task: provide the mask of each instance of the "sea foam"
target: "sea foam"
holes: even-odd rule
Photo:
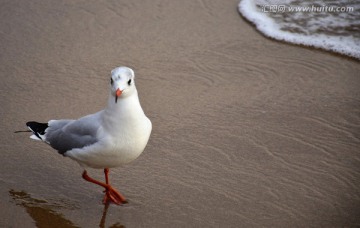
[[[239,11],[243,17],[255,24],[256,28],[266,36],[283,41],[315,47],[339,53],[360,59],[360,15],[359,13],[360,3],[356,3],[349,5],[349,1],[345,0],[341,1],[325,2],[330,5],[324,5],[322,1],[267,0],[242,0],[238,6]],[[349,9],[351,12],[343,12]],[[335,12],[337,9],[342,12]]]

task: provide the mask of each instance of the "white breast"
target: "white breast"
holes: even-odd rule
[[[118,101],[117,105],[111,105],[102,112],[102,121],[97,134],[98,142],[90,146],[79,149],[74,149],[65,153],[65,155],[77,161],[80,165],[95,168],[110,168],[117,167],[130,162],[137,158],[142,153],[146,146],[150,136],[152,128],[151,122],[145,115],[141,107],[136,93],[134,96]]]

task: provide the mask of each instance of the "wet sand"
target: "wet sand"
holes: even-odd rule
[[[340,227],[355,227],[360,225],[360,94],[359,61],[317,50],[282,43],[265,38],[237,13],[237,1],[165,1],[157,0],[138,3],[131,1],[48,1],[41,3],[23,0],[2,2],[0,8],[1,132],[0,189],[0,227],[71,227]],[[130,200],[125,206],[101,205],[102,189],[82,180],[81,175],[82,169],[74,162],[59,155],[47,145],[30,140],[27,134],[12,134],[17,130],[25,129],[25,122],[31,120],[44,121],[61,118],[77,118],[101,109],[106,105],[110,70],[119,65],[126,65],[134,68],[141,104],[153,123],[153,133],[145,152],[132,164],[111,171],[111,182]],[[103,178],[102,170],[89,170],[90,174],[99,179]]]

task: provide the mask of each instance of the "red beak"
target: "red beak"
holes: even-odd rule
[[[116,95],[117,97],[121,96],[122,92],[120,89],[117,89],[116,91]]]
[[[120,95],[121,97],[122,91],[119,89],[116,90],[115,103],[117,103],[117,100]]]

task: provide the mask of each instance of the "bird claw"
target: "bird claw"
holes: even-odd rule
[[[82,175],[83,179],[92,183],[96,184],[105,188],[104,193],[105,191],[105,195],[103,199],[103,203],[106,204],[113,202],[114,203],[118,205],[124,204],[127,203],[127,202],[124,196],[123,196],[109,184],[108,177],[108,169],[104,169],[106,178],[106,183],[103,183],[92,178],[87,175],[87,171],[85,169]]]
[[[120,193],[110,186],[111,187],[107,188],[104,190],[105,194],[103,200],[103,204],[114,203],[118,205],[129,203],[126,200]]]

